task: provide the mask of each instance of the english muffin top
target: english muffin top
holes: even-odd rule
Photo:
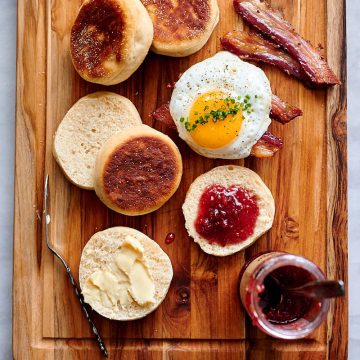
[[[109,199],[124,210],[141,211],[158,205],[159,200],[167,196],[172,190],[175,185],[178,173],[180,169],[177,157],[177,155],[170,146],[159,137],[146,135],[130,139],[114,150],[110,156],[103,173],[104,180],[104,189]]]
[[[178,187],[182,176],[182,161],[180,153],[177,147],[169,137],[160,132],[145,125],[140,125],[115,134],[104,144],[98,155],[95,168],[95,190],[100,199],[113,210],[126,215],[139,215],[149,213],[158,209],[174,194]]]
[[[80,9],[71,31],[70,42],[70,50],[73,63],[76,70],[85,80],[106,85],[112,85],[124,81],[133,74],[143,61],[149,50],[153,39],[153,25],[150,17],[140,0],[85,0]]]
[[[216,0],[181,0],[177,1],[165,0],[141,0],[143,4],[146,8],[154,24],[154,38],[152,48],[153,51],[160,54],[172,56],[187,56],[197,51],[206,43],[218,21],[219,15],[218,5]]]
[[[115,59],[118,63],[122,60],[124,49],[125,14],[116,0],[93,0],[86,3],[82,6],[71,31],[71,51],[74,65],[78,71],[86,72],[91,77],[102,77],[112,70],[106,66],[106,61]]]

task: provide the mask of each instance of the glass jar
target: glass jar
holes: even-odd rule
[[[320,301],[312,300],[310,305],[302,316],[292,321],[282,323],[278,322],[270,321],[264,312],[264,308],[261,304],[261,294],[263,294],[265,289],[264,281],[268,275],[277,270],[278,274],[283,269],[294,269],[293,267],[299,268],[301,273],[307,273],[312,281],[321,280],[325,280],[325,275],[314,263],[303,257],[281,252],[268,252],[259,255],[246,264],[242,270],[240,277],[240,296],[243,304],[254,325],[267,334],[277,338],[290,340],[304,338],[316,329],[325,320],[330,304],[330,299],[325,299]]]

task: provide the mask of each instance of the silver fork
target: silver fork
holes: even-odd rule
[[[59,259],[65,268],[68,276],[73,287],[75,293],[78,299],[86,318],[95,337],[99,346],[100,350],[104,357],[108,357],[108,353],[105,345],[92,319],[91,318],[84,301],[84,299],[68,265],[62,256],[54,249],[50,243],[49,238],[49,225],[51,221],[49,210],[49,175],[46,175],[44,189],[44,205],[45,227],[45,237],[47,246],[52,253]]]

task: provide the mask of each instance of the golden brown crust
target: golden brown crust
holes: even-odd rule
[[[137,215],[149,213],[161,207],[175,192],[179,185],[182,173],[182,165],[181,156],[175,144],[165,135],[144,125],[135,127],[124,133],[116,134],[105,144],[98,157],[95,175],[95,190],[101,200],[113,210],[126,215]]]
[[[132,139],[115,149],[104,169],[103,179],[105,192],[109,200],[121,208],[127,211],[143,211],[149,208],[157,207],[164,197],[165,197],[171,192],[175,185],[177,174],[179,170],[176,157],[170,146],[158,138],[151,136],[144,136]]]
[[[110,72],[110,69],[106,68],[106,60],[115,58],[118,63],[122,58],[125,23],[125,14],[120,7],[118,2],[113,0],[91,0],[83,4],[81,8],[71,31],[71,52],[75,68],[79,71],[87,74],[87,76],[96,78],[104,76]]]
[[[142,0],[142,2],[154,20],[154,36],[157,40],[166,42],[176,40],[192,39],[202,34],[205,30],[207,25],[210,20],[211,12],[209,1],[199,0],[179,0],[176,4],[171,0]]]
[[[153,50],[161,54],[173,56],[185,56],[195,52],[205,44],[209,37],[218,20],[218,8],[216,0],[180,0],[176,1],[170,0],[141,0],[151,17],[154,25],[154,33]]]
[[[85,0],[80,8],[79,13],[72,28],[70,40],[70,50],[74,67],[81,77],[88,81],[105,85],[112,85],[117,84],[128,79],[141,64],[145,58],[151,46],[153,38],[153,25],[150,17],[140,0]]]

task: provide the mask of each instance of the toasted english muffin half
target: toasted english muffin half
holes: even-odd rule
[[[247,168],[233,165],[217,167],[195,179],[188,190],[183,207],[182,206],[185,219],[185,226],[189,234],[205,253],[217,256],[225,256],[230,255],[244,249],[252,244],[261,236],[271,228],[273,223],[275,211],[275,205],[273,197],[270,191],[258,174]],[[228,244],[224,246],[214,242],[210,242],[198,233],[195,226],[198,214],[200,201],[205,190],[213,185],[219,185],[227,189],[232,186],[239,186],[247,191],[252,195],[256,197],[259,213],[256,220],[253,233],[244,240],[237,243]]]
[[[98,154],[94,173],[95,179],[95,191],[102,202],[113,210],[119,213],[132,216],[146,214],[158,209],[173,195],[179,186],[182,174],[182,161],[180,153],[174,142],[167,136],[160,132],[145,125],[140,125],[115,134],[105,143]]]
[[[175,1],[165,0],[141,0],[148,12],[154,24],[154,38],[151,49],[156,53],[169,56],[178,57],[182,57],[190,55],[198,51],[206,44],[219,20],[219,8],[216,0],[181,0]]]
[[[70,42],[70,49],[73,65],[81,77],[90,82],[106,85],[117,84],[126,80],[134,73],[141,64],[149,51],[153,37],[153,24],[146,10],[140,0],[85,0],[80,9],[71,31]]]
[[[97,92],[83,97],[74,104],[67,113],[59,125],[54,136],[53,143],[53,155],[69,180],[76,185],[85,189],[94,189],[94,177],[93,175],[95,163],[98,152],[103,144],[115,133],[130,127],[142,124],[138,111],[130,100],[120,95],[110,92]]]
[[[155,286],[154,297],[154,301],[140,306],[135,300],[122,307],[119,303],[113,306],[105,306],[97,300],[88,303],[93,309],[106,318],[125,321],[138,319],[144,317],[153,311],[159,306],[166,296],[173,276],[173,271],[170,259],[157,243],[141,232],[131,228],[125,227],[114,227],[96,233],[92,236],[85,246],[81,256],[79,271],[79,281],[82,292],[86,291],[86,285],[88,280],[91,275],[100,270],[104,270],[114,254],[124,243],[128,236],[134,238],[139,242],[143,249],[143,259]]]

